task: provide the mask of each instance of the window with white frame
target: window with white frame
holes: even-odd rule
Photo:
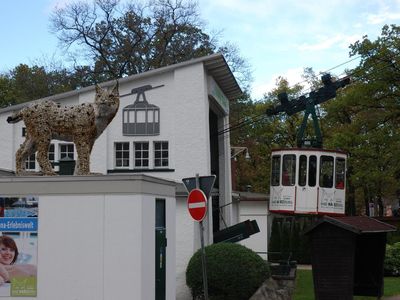
[[[154,167],[157,168],[168,167],[169,163],[169,157],[168,142],[166,141],[156,141],[158,142],[154,142]]]
[[[134,142],[134,164],[135,168],[148,168],[149,166],[149,143],[147,142]]]
[[[36,166],[36,157],[34,152],[33,154],[32,154],[27,158],[25,162],[25,166],[27,170],[35,170]]]
[[[68,158],[70,159],[74,159],[74,145],[72,144],[61,144],[59,145],[60,153],[60,159]]]
[[[48,151],[48,158],[51,163],[54,163],[55,161],[55,148],[54,144],[50,144]]]
[[[119,142],[115,143],[115,166],[119,168],[129,167],[129,142]]]

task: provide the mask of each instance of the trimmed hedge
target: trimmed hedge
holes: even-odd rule
[[[208,283],[208,293],[211,300],[227,299],[236,300],[249,299],[262,284],[270,275],[269,264],[253,251],[239,244],[227,243],[218,243],[205,247]],[[194,299],[203,299],[203,285],[202,272],[201,249],[193,255],[189,263],[186,272],[186,282],[191,290]]]
[[[395,276],[400,276],[400,242],[398,242],[392,245],[386,245],[386,254],[385,258],[384,265],[385,274]]]

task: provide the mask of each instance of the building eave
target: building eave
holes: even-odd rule
[[[174,71],[174,70],[196,64],[203,63],[206,71],[210,76],[212,76],[227,98],[231,101],[241,96],[243,93],[225,59],[221,53],[217,53],[211,55],[193,59],[179,63],[152,70],[118,79],[120,84],[143,79],[165,73]],[[65,99],[73,97],[83,93],[90,92],[95,89],[95,85],[86,87],[58,94],[11,106],[0,109],[0,113],[4,113],[18,110],[33,102],[38,102],[48,100],[57,102],[61,102]],[[115,79],[98,84],[103,88],[112,86],[116,83]]]

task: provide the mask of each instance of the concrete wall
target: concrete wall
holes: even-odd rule
[[[1,195],[34,195],[39,197],[38,264],[38,295],[36,299],[50,300],[91,299],[155,299],[155,198],[162,198],[166,200],[166,227],[168,243],[166,255],[166,299],[176,299],[175,292],[175,183],[140,175],[133,176],[54,177],[20,178],[0,178]]]

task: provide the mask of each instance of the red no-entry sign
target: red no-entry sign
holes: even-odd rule
[[[201,222],[204,218],[207,212],[207,199],[203,191],[199,189],[193,189],[189,194],[187,201],[188,210],[193,219],[198,222]]]

